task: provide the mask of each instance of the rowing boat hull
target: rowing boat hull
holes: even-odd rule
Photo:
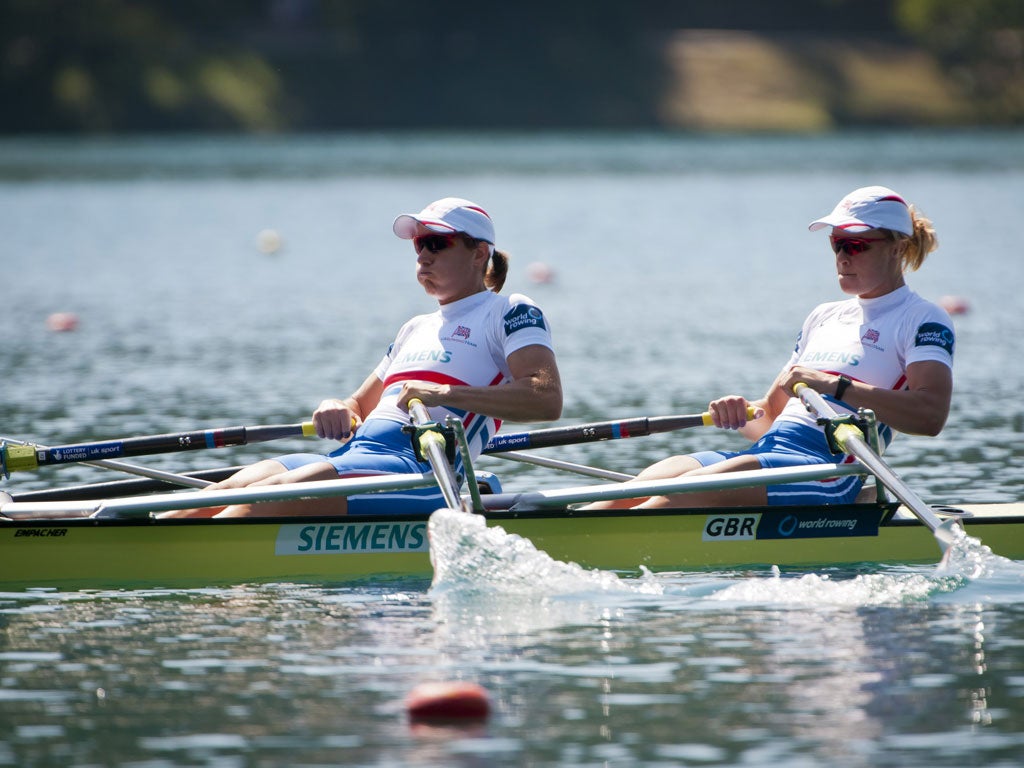
[[[371,578],[431,576],[426,518],[420,515],[391,517],[319,519],[299,522],[276,520],[99,520],[93,519],[22,521],[0,525],[0,588],[50,588],[177,587],[264,582],[332,583]],[[751,568],[775,565],[792,568],[869,563],[934,563],[941,554],[930,531],[915,520],[889,519],[891,509],[869,505],[822,509],[804,508],[591,513],[564,511],[487,513],[488,524],[527,538],[554,558],[590,567],[636,573],[643,567],[654,571]],[[965,529],[1005,557],[1024,560],[1024,504],[966,505]]]

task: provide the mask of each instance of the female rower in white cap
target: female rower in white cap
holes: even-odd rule
[[[357,390],[346,398],[324,400],[312,415],[319,437],[349,441],[330,454],[294,454],[261,461],[211,487],[215,489],[401,473],[430,472],[429,464],[417,461],[410,437],[401,430],[409,423],[408,402],[417,397],[437,422],[450,415],[462,420],[472,457],[478,456],[502,421],[537,421],[558,419],[562,408],[561,383],[547,320],[535,303],[524,295],[499,296],[508,270],[508,256],[494,247],[495,235],[492,219],[483,208],[465,199],[444,197],[417,213],[397,216],[392,227],[398,237],[412,241],[416,254],[416,275],[427,294],[438,300],[438,311],[411,319],[403,325],[382,359]],[[438,487],[417,490],[298,501],[286,501],[226,507],[218,516],[260,516],[431,511],[446,506]],[[216,509],[186,511],[182,516],[203,516],[217,513]]]
[[[752,401],[735,394],[712,400],[709,407],[715,426],[738,430],[755,443],[745,451],[707,451],[665,459],[643,470],[637,480],[653,480],[736,471],[852,461],[852,457],[832,455],[822,428],[793,394],[794,384],[803,382],[823,395],[839,413],[855,413],[861,406],[876,412],[882,444],[889,444],[894,429],[908,434],[937,435],[949,414],[952,389],[953,326],[945,310],[915,294],[904,282],[904,272],[918,269],[937,243],[932,223],[890,188],[873,186],[857,189],[842,199],[830,214],[809,224],[810,231],[828,229],[840,289],[854,298],[818,305],[804,321],[792,354],[764,397]],[[859,475],[832,480],[690,493],[596,504],[591,507],[639,507],[751,506],[785,504],[823,505],[854,502],[863,482]],[[747,406],[753,406],[757,418],[747,421]]]

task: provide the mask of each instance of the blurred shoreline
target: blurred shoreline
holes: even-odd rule
[[[747,0],[666,3],[656,0],[568,2],[523,0],[513,6],[459,2],[283,0],[235,4],[161,0],[65,3],[39,0],[0,6],[0,136],[215,133],[270,135],[397,131],[532,132],[580,130],[814,134],[848,129],[1007,128],[1024,125],[1024,5],[992,0],[948,4],[940,0],[811,0],[794,5]]]

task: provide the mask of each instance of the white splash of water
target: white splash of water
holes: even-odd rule
[[[707,597],[711,601],[759,605],[808,605],[842,607],[912,604],[930,601],[948,603],[1019,602],[1024,582],[1024,564],[996,555],[977,539],[968,536],[962,532],[952,538],[948,550],[939,565],[899,568],[890,567],[848,578],[832,579],[829,574],[810,573],[786,578],[775,567],[769,577],[751,578],[732,584]]]
[[[996,554],[978,539],[967,535],[961,531],[954,539],[936,570],[936,576],[950,585],[949,593],[956,591],[956,595],[950,595],[945,601],[952,599],[983,603],[1019,602],[1024,583],[1024,563],[1011,560]]]
[[[628,609],[656,606],[673,609],[694,610],[730,603],[751,606],[815,606],[848,607],[942,603],[1018,602],[1024,589],[1024,564],[994,555],[988,547],[965,535],[957,536],[941,566],[871,566],[864,572],[782,574],[777,567],[767,574],[645,574],[640,578],[624,578],[613,572],[585,569],[576,564],[557,561],[524,538],[487,525],[482,517],[441,509],[430,520],[431,552],[435,572],[431,595],[436,604],[457,605],[455,612],[477,624],[486,623],[481,617],[501,613],[509,628],[514,624],[526,631],[546,626],[589,621],[624,614]]]
[[[844,607],[874,605],[889,605],[926,600],[938,587],[936,580],[923,573],[875,573],[858,575],[851,578],[834,579],[828,574],[809,573],[794,577],[784,577],[776,568],[768,578],[748,578],[728,586],[707,598],[716,602],[729,602],[747,605],[804,605]]]
[[[502,594],[551,595],[572,593],[617,592],[636,594],[661,594],[662,588],[652,576],[625,579],[612,572],[586,569],[574,563],[555,560],[527,539],[507,532],[499,526],[487,526],[483,517],[442,508],[432,515],[429,522],[430,551],[434,572],[432,593],[457,590],[463,592],[493,592]]]
[[[429,526],[431,558],[434,566],[434,579],[429,592],[440,635],[449,643],[457,641],[462,647],[490,647],[497,639],[536,638],[536,632],[569,626],[606,626],[623,620],[626,610],[640,600],[661,595],[664,587],[649,572],[638,578],[622,578],[613,572],[585,569],[577,564],[555,560],[528,540],[497,527],[488,527],[482,517],[451,510],[440,510],[431,516]]]

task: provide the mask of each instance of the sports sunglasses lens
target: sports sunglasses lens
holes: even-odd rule
[[[453,240],[449,237],[442,235],[427,235],[414,238],[414,242],[417,252],[425,248],[431,253],[435,254],[447,248],[452,244]]]
[[[841,250],[851,256],[862,253],[868,247],[865,241],[852,238],[837,238],[832,241],[833,251],[837,253]]]

